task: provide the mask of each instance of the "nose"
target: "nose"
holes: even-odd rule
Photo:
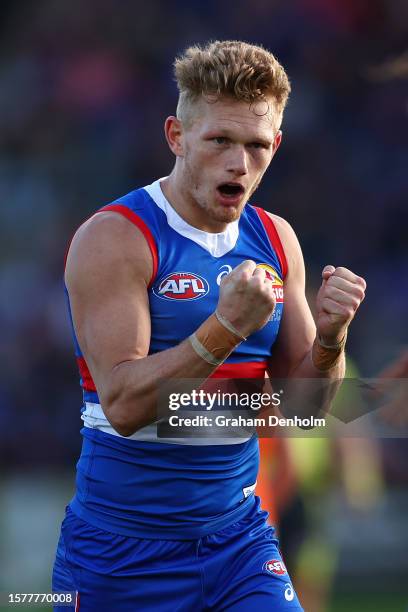
[[[235,175],[240,176],[244,175],[248,173],[248,164],[247,153],[244,147],[240,145],[236,145],[231,147],[229,151],[229,155],[227,161],[227,171]]]

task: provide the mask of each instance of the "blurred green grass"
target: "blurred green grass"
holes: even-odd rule
[[[336,595],[332,598],[332,602],[327,611],[328,612],[408,612],[408,596],[403,594],[388,593],[384,594],[373,593],[361,594],[362,593],[345,595]],[[314,611],[305,611],[308,612]]]

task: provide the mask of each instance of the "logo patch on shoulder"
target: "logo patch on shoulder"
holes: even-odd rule
[[[280,576],[286,574],[287,572],[286,568],[282,560],[278,559],[273,559],[264,563],[263,568],[266,571],[271,574],[279,575]]]
[[[168,275],[159,283],[158,287],[153,288],[153,292],[158,298],[173,300],[193,300],[200,299],[209,293],[209,285],[207,280],[197,274],[189,272],[175,272]]]

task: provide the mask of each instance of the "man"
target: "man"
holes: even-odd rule
[[[190,48],[174,64],[180,94],[176,116],[166,119],[165,135],[176,160],[170,176],[131,193],[99,211],[78,230],[69,250],[65,275],[84,397],[83,450],[78,464],[77,493],[67,509],[55,563],[53,589],[79,591],[79,610],[151,611],[196,610],[301,610],[272,532],[254,494],[259,454],[256,438],[230,440],[229,444],[200,445],[192,440],[162,440],[155,433],[157,379],[228,377],[264,378],[267,369],[273,376],[342,377],[344,370],[344,344],[349,323],[364,296],[365,281],[345,268],[324,267],[322,285],[317,298],[317,331],[305,299],[303,256],[294,232],[284,220],[247,204],[280,145],[282,116],[290,88],[286,74],[273,55],[259,47],[235,41]]]

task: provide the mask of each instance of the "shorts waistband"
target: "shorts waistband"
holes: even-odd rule
[[[106,515],[92,509],[88,508],[81,503],[77,497],[74,497],[69,506],[74,514],[79,518],[93,526],[102,530],[119,535],[130,537],[159,540],[196,540],[213,533],[245,518],[254,508],[257,499],[253,494],[246,498],[236,509],[200,525],[179,525],[171,528],[158,525],[153,528],[150,526],[144,526],[135,522],[127,525],[124,520],[113,516],[107,518]]]

